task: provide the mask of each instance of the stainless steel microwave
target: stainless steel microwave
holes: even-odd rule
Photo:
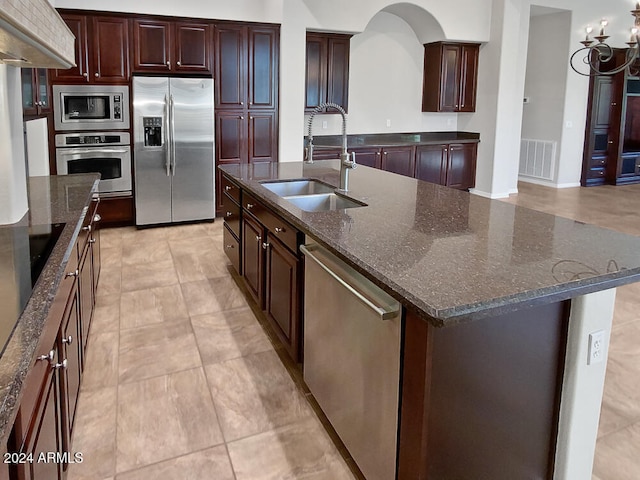
[[[110,86],[96,85],[53,85],[53,101],[54,123],[55,131],[118,130],[129,129],[130,124],[129,115],[129,87],[125,85]]]

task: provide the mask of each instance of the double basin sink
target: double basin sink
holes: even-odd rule
[[[332,211],[365,206],[365,204],[335,192],[335,187],[316,180],[308,179],[300,179],[302,180],[280,181],[272,181],[262,182],[262,186],[296,206],[304,211],[313,212]]]

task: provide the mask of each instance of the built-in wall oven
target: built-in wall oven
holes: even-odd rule
[[[55,131],[120,130],[126,130],[130,128],[129,109],[129,87],[125,85],[53,85],[53,101],[54,123]]]
[[[57,174],[87,173],[100,173],[99,192],[101,196],[118,196],[131,195],[132,191],[130,134],[126,132],[78,132],[80,133],[55,134]]]

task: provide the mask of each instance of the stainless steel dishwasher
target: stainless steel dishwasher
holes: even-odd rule
[[[401,308],[399,303],[345,263],[318,245],[312,243],[300,247],[305,256],[304,359],[304,379],[317,401],[363,473],[368,480],[391,480],[395,479],[398,419]]]

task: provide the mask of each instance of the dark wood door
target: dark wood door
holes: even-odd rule
[[[101,228],[101,217],[96,211],[92,225],[91,237],[89,240],[91,251],[93,290],[94,307],[95,305],[96,292],[99,280],[101,268],[101,236],[100,232]]]
[[[300,260],[276,238],[268,232],[267,237],[266,262],[266,280],[265,311],[269,320],[270,320],[292,359],[296,362],[300,361],[299,357],[300,329],[300,300],[299,282]]]
[[[80,307],[80,321],[82,326],[81,337],[82,346],[81,351],[85,354],[89,331],[93,310],[93,286],[91,258],[89,248],[86,248],[82,257],[80,260],[79,277]]]
[[[56,69],[51,71],[51,81],[58,83],[84,83],[89,81],[88,68],[88,51],[87,16],[68,13],[62,13],[61,16],[75,37],[74,46],[74,53],[76,65],[68,69],[64,70]]]
[[[211,72],[211,56],[210,52],[211,38],[211,28],[207,23],[185,22],[176,22],[175,27],[175,71],[180,72]]]
[[[215,85],[216,93],[215,97],[216,109],[245,109],[247,83],[247,27],[238,25],[218,25],[215,31]]]
[[[446,180],[446,185],[453,188],[464,189],[473,188],[475,185],[476,158],[477,144],[473,143],[467,144],[452,144],[448,146],[448,158]]]
[[[347,150],[350,152],[355,152],[355,160],[357,165],[363,165],[371,167],[381,169],[381,150],[378,146],[374,148],[352,148]]]
[[[413,146],[407,146],[405,147],[383,147],[382,154],[381,168],[384,170],[402,175],[413,177],[415,168],[414,170],[415,155]]]
[[[171,23],[165,21],[155,20],[146,20],[134,19],[132,28],[133,32],[133,71],[152,72],[166,72],[170,71],[172,65],[171,50]]]
[[[129,83],[129,62],[128,19],[119,17],[109,17],[95,16],[92,21],[92,64],[90,76],[93,75],[92,82],[97,83]]]
[[[22,99],[23,117],[37,116],[39,111],[37,97],[37,86],[36,69],[26,68],[21,68],[21,75]]]
[[[325,36],[318,34],[307,33],[306,40],[306,78],[305,111],[311,111],[320,104],[326,101],[327,69],[327,40]]]
[[[346,111],[348,111],[348,95],[350,36],[338,35],[328,37],[327,54],[327,96],[326,101],[330,103],[334,103],[341,106]]]
[[[275,27],[252,27],[248,29],[249,49],[249,78],[248,105],[250,109],[273,109],[277,108],[278,73],[279,29]]]
[[[439,103],[440,111],[456,111],[458,108],[458,97],[460,78],[460,60],[461,50],[458,45],[454,45],[444,44],[442,47],[440,96]]]
[[[277,161],[277,142],[278,138],[277,125],[277,112],[263,112],[259,111],[249,111],[249,134],[248,159],[250,163]]]
[[[425,181],[442,185],[446,184],[447,149],[447,145],[421,145],[416,148],[415,178]]]
[[[475,112],[476,102],[477,80],[477,73],[479,53],[479,45],[471,44],[462,44],[460,52],[460,82],[458,90],[458,106],[457,111],[462,112]]]
[[[256,301],[260,308],[264,309],[264,251],[261,243],[266,242],[263,226],[249,215],[245,213],[243,216],[242,239],[242,268],[244,281],[250,293]]]
[[[247,142],[248,136],[247,127],[248,123],[245,111],[217,111],[215,115],[216,139],[216,157],[219,163],[246,163],[248,158],[247,153]]]

